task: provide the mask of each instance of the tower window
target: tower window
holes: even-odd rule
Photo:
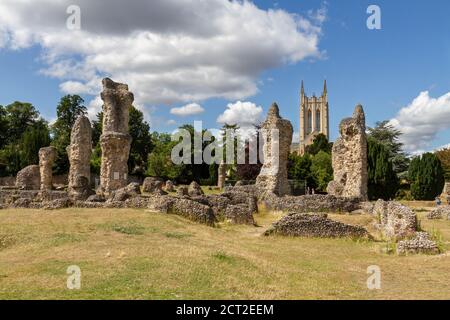
[[[319,109],[316,110],[315,128],[315,130],[318,132],[322,131],[321,130],[321,113]]]
[[[311,110],[308,110],[307,119],[307,134],[310,134],[312,131],[312,114]]]

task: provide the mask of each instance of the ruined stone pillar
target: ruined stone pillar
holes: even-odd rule
[[[100,96],[104,102],[103,109],[103,131],[100,140],[102,152],[101,172],[100,179],[101,191],[108,197],[111,192],[126,186],[128,178],[128,168],[127,164],[131,145],[131,138],[128,127],[129,117],[129,110],[134,100],[133,94],[128,91],[128,85],[117,83],[107,78],[102,81],[103,87],[103,91]]]
[[[69,197],[73,200],[84,200],[91,194],[90,181],[90,162],[92,150],[92,133],[90,121],[86,116],[82,115],[76,120],[71,132],[71,141],[67,149],[70,165],[69,178],[68,176],[69,184],[68,189]]]
[[[52,190],[53,186],[52,183],[52,172],[53,164],[55,160],[56,156],[56,149],[53,147],[47,147],[39,149],[39,159],[40,181],[40,190]]]
[[[225,187],[226,173],[226,166],[224,162],[221,162],[218,169],[218,187],[219,189],[223,189]]]
[[[333,145],[332,152],[332,163],[334,174],[334,180],[329,183],[327,190],[329,194],[340,197],[356,197],[364,200],[368,200],[368,182],[367,159],[367,144],[365,120],[364,112],[362,106],[358,105],[355,109],[353,116],[342,120],[339,127],[340,136]]]
[[[256,181],[256,186],[260,195],[269,194],[274,194],[280,196],[289,195],[291,191],[288,179],[287,165],[293,133],[293,128],[291,122],[280,117],[278,105],[274,103],[269,110],[267,119],[263,124],[261,128],[264,145],[263,147],[264,163],[260,173]]]

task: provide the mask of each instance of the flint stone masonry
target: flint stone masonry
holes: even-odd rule
[[[67,148],[68,157],[70,163],[70,167],[68,179],[68,191],[70,199],[75,200],[86,200],[92,193],[90,186],[91,185],[90,162],[92,150],[92,135],[91,124],[87,116],[81,115],[76,120],[71,132],[71,140],[70,144]]]
[[[53,147],[46,147],[39,150],[39,157],[40,179],[41,179],[40,188],[42,190],[52,190],[53,188],[52,180],[53,176],[53,164],[55,160],[56,156],[56,149]]]
[[[226,167],[225,163],[221,162],[218,168],[218,187],[219,189],[223,189],[225,187],[226,175]]]
[[[435,241],[433,241],[428,233],[424,232],[416,232],[414,238],[407,240],[400,241],[397,245],[397,254],[401,255],[414,254],[439,254],[440,251]]]
[[[226,208],[225,214],[225,218],[230,222],[234,224],[242,224],[255,225],[253,214],[251,207],[250,208],[248,204],[239,204],[235,205],[228,205]]]
[[[286,236],[305,237],[334,238],[342,237],[361,238],[365,238],[370,239],[371,237],[367,231],[367,230],[362,227],[349,225],[328,219],[326,214],[312,214],[294,213],[286,216],[274,224],[270,229],[265,232],[265,235],[277,234]]]
[[[40,167],[37,165],[30,165],[18,172],[16,179],[16,187],[20,190],[39,190],[40,188]]]
[[[442,194],[443,194],[444,200],[445,201],[446,201],[449,206],[450,204],[450,182],[446,182],[444,186]]]
[[[156,194],[163,195],[167,194],[163,191],[163,187],[164,183],[161,179],[153,177],[148,177],[144,179],[143,187],[143,191],[147,193],[151,193]]]
[[[434,209],[427,214],[427,218],[430,219],[441,219],[445,218],[449,220],[450,220],[450,206],[439,206],[439,207]]]
[[[17,190],[0,191],[0,204],[5,207],[18,208],[31,208],[36,209],[43,208],[50,202],[57,200],[63,199],[67,199],[67,193],[63,191],[50,191],[28,190]]]
[[[124,201],[131,198],[139,196],[141,193],[140,189],[140,185],[137,183],[132,183],[125,187],[112,192],[109,201]]]
[[[174,192],[175,190],[174,184],[171,180],[167,180],[165,183],[165,187],[164,188],[166,192]]]
[[[378,221],[377,227],[381,230],[383,236],[389,239],[398,240],[410,237],[416,233],[417,227],[417,221],[416,214],[409,208],[397,202],[378,200],[373,209],[373,214],[377,217]]]
[[[358,105],[355,109],[353,117],[342,120],[339,127],[340,136],[333,145],[332,154],[332,163],[334,174],[334,180],[329,183],[327,190],[329,194],[339,197],[357,197],[364,201],[368,199],[368,183],[367,160],[367,144],[365,120],[364,112],[362,106]]]
[[[156,212],[180,215],[190,220],[204,224],[214,227],[215,226],[216,218],[212,210],[209,206],[190,199],[184,198],[179,198],[168,196],[163,196],[155,195],[150,197],[148,203],[148,209],[152,212]]]
[[[264,203],[268,209],[279,211],[303,213],[314,212],[335,212],[340,213],[351,212],[360,209],[359,198],[340,198],[329,195],[311,195],[299,196],[295,197],[293,196],[277,197],[272,195],[265,198]]]
[[[204,193],[200,186],[197,182],[194,181],[189,185],[188,190],[188,194],[191,196],[199,196],[204,195]]]
[[[178,186],[177,189],[177,196],[180,197],[185,197],[189,195],[189,190],[187,186]]]
[[[128,178],[128,168],[127,163],[131,145],[131,138],[128,127],[129,117],[129,110],[134,100],[133,94],[128,91],[128,85],[117,83],[107,78],[102,80],[103,88],[101,97],[104,102],[103,109],[103,131],[100,140],[102,152],[102,157],[100,181],[101,191],[107,195],[114,191],[126,186]]]
[[[293,128],[291,122],[280,117],[279,108],[275,102],[269,109],[267,118],[261,127],[264,144],[263,148],[264,162],[259,175],[256,181],[256,186],[263,195],[267,193],[272,193],[278,196],[288,195],[291,193],[290,186],[288,182],[287,164],[293,133]]]

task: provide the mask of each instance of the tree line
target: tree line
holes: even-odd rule
[[[403,146],[400,140],[401,132],[392,127],[386,120],[368,129],[368,159],[369,197],[374,200],[381,198],[386,200],[395,198],[425,200],[431,200],[441,192],[446,178],[450,180],[450,148],[412,158],[403,152]],[[18,101],[6,106],[0,106],[0,176],[15,176],[19,170],[29,165],[38,163],[38,152],[41,147],[52,145],[58,150],[53,173],[58,174],[68,173],[69,163],[66,149],[70,142],[71,130],[78,116],[87,113],[83,98],[77,95],[67,95],[62,97],[57,106],[57,118],[52,124],[46,121],[32,104]],[[176,181],[182,183],[188,183],[194,180],[205,185],[215,185],[217,181],[218,164],[187,164],[175,165],[171,160],[171,150],[179,142],[171,140],[171,135],[166,133],[150,132],[150,126],[145,120],[142,112],[132,106],[130,110],[129,127],[132,142],[128,164],[130,174],[141,176],[153,176]],[[290,154],[288,164],[288,173],[290,180],[305,181],[309,188],[313,188],[318,192],[326,192],[327,185],[333,178],[332,161],[331,157],[332,145],[322,133],[315,137],[313,144],[307,147],[304,155]],[[92,123],[93,151],[91,162],[91,169],[95,174],[100,172],[101,157],[100,138],[102,131],[103,112],[99,112]],[[227,175],[229,180],[255,180],[262,165],[260,161],[256,164],[236,164],[227,166]],[[203,136],[208,130],[196,132],[193,126],[187,124],[180,127],[190,132],[192,139],[197,135]],[[225,124],[223,130],[237,131],[241,128],[236,125]],[[258,137],[260,127],[255,124],[254,133]],[[244,149],[248,160],[249,147],[246,142]],[[210,142],[203,142],[203,148],[214,141],[214,137]],[[191,157],[194,158],[194,143],[192,143]],[[236,154],[237,143],[243,143],[236,140],[234,149]]]
[[[388,121],[376,122],[375,127],[369,128],[367,133],[368,167],[368,194],[370,200],[382,199],[387,200],[393,199],[418,200],[432,200],[441,193],[446,179],[450,179],[450,149],[446,149],[432,153],[427,153],[414,157],[409,157],[403,150],[403,145],[400,141],[401,132],[390,125]],[[304,155],[291,154],[289,160],[289,179],[305,180],[307,185],[319,192],[326,192],[327,185],[333,178],[333,173],[331,155],[332,145],[323,134],[318,134],[314,140],[313,144],[307,147]]]

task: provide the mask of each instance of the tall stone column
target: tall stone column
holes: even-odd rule
[[[90,162],[92,150],[92,135],[91,124],[89,120],[86,116],[82,115],[76,120],[71,132],[71,141],[67,149],[70,165],[69,178],[68,176],[69,184],[68,189],[69,197],[73,200],[84,200],[91,194],[90,181]]]
[[[223,189],[225,187],[226,173],[226,166],[224,162],[221,162],[218,169],[218,187],[219,189]]]
[[[274,194],[280,196],[289,195],[291,191],[288,181],[287,163],[293,136],[293,128],[291,122],[280,117],[278,105],[274,103],[269,110],[267,119],[262,126],[262,132],[264,144],[263,149],[264,163],[260,173],[256,181],[256,186],[260,195],[269,194]]]
[[[39,158],[40,180],[40,189],[44,191],[45,190],[52,190],[53,187],[52,182],[52,169],[56,156],[56,149],[53,147],[46,147],[39,150]]]
[[[131,145],[131,138],[128,127],[129,117],[129,110],[134,100],[133,94],[128,91],[128,85],[117,83],[107,78],[102,80],[103,90],[101,97],[104,102],[103,109],[103,131],[100,140],[102,152],[101,173],[100,177],[101,191],[108,197],[111,192],[126,186],[128,178],[128,168],[127,164]]]
[[[334,174],[334,180],[329,183],[327,190],[329,194],[340,197],[356,197],[364,200],[368,200],[368,182],[367,159],[367,144],[365,120],[365,115],[362,106],[358,105],[355,109],[353,116],[342,120],[339,127],[340,136],[333,145],[332,152],[332,163]]]

